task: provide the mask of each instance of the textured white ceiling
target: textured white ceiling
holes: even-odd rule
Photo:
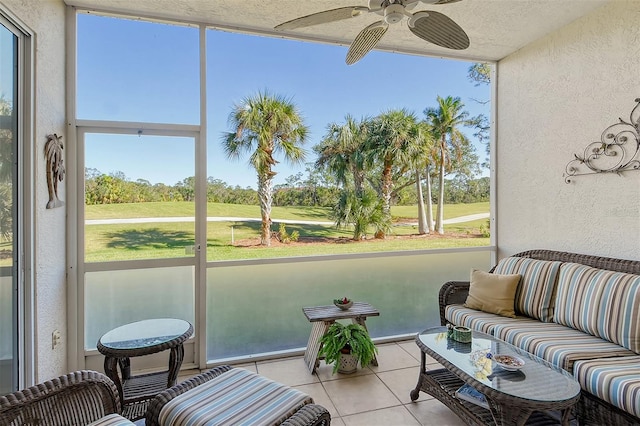
[[[418,4],[412,11],[433,10],[446,14],[465,30],[470,40],[470,46],[466,50],[456,51],[439,47],[419,39],[408,30],[406,19],[397,24],[392,25],[378,45],[377,49],[414,54],[476,60],[499,60],[528,44],[570,23],[612,0],[463,0],[455,3],[439,5]],[[206,24],[228,30],[348,45],[365,26],[381,19],[376,13],[369,13],[342,21],[289,31],[277,32],[272,29],[280,23],[309,14],[335,8],[349,6],[367,6],[368,0],[64,0],[67,4],[89,9],[147,17]]]

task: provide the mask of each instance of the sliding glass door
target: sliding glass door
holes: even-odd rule
[[[18,119],[17,115],[18,99],[18,36],[4,25],[0,25],[0,394],[5,394],[17,389],[18,385],[17,363],[18,355],[18,309],[19,269],[18,208],[18,173],[17,162],[18,140]]]

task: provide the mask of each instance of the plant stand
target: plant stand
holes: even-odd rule
[[[320,344],[317,340],[324,335],[333,322],[339,319],[351,319],[353,323],[361,324],[366,330],[365,321],[367,317],[380,315],[379,311],[372,307],[370,304],[362,302],[354,302],[353,306],[347,310],[341,310],[334,305],[302,308],[303,312],[306,317],[313,325],[307,346],[305,351],[304,360],[312,375],[319,364],[318,353],[320,349]],[[377,366],[377,359],[374,357],[372,365]]]

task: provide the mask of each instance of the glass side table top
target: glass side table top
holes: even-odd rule
[[[465,374],[486,386],[505,394],[520,398],[538,401],[561,401],[575,397],[580,391],[579,383],[567,372],[554,366],[540,358],[521,350],[512,345],[484,333],[473,331],[471,343],[460,343],[448,337],[446,327],[436,327],[425,330],[416,337],[416,341],[421,348],[445,366],[448,362]],[[487,356],[488,352],[493,355],[502,354],[517,356],[525,361],[525,365],[517,371],[508,371],[497,365],[493,359]]]
[[[166,344],[170,345],[175,340],[175,344],[181,343],[185,340],[192,334],[193,328],[189,322],[179,319],[172,319],[164,318],[162,319],[153,319],[140,321],[124,325],[116,328],[108,332],[101,337],[98,345],[100,349],[108,351],[113,350],[119,351],[124,350],[138,350],[151,349],[157,346]]]

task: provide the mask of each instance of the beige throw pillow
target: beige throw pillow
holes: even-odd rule
[[[480,270],[472,269],[471,276],[469,293],[464,306],[468,308],[474,309],[507,317],[515,318],[514,304],[514,300],[518,284],[521,278],[521,274],[512,274],[504,275],[488,273]]]

